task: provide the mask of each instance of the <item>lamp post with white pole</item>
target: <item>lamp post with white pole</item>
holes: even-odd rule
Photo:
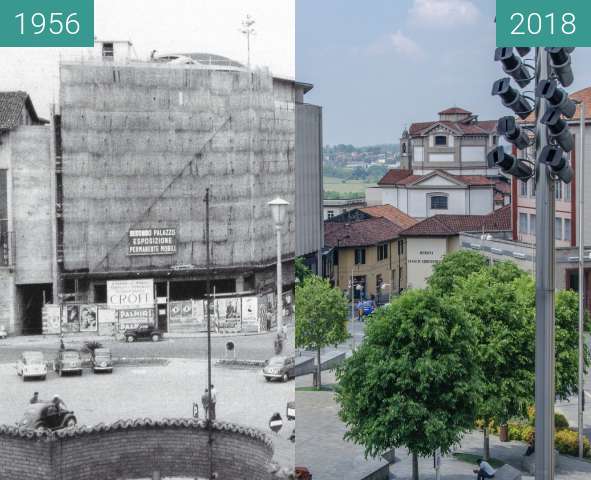
[[[277,252],[277,272],[276,276],[277,306],[277,343],[276,353],[280,354],[283,348],[283,342],[285,335],[282,318],[283,311],[282,292],[282,258],[281,247],[282,242],[281,235],[283,226],[286,218],[289,202],[278,197],[267,203],[270,206],[276,232]]]

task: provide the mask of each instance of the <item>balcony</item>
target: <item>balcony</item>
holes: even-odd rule
[[[14,267],[15,263],[15,236],[14,232],[0,232],[0,267]]]

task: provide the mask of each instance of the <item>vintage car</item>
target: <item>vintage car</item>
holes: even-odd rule
[[[66,428],[76,427],[77,421],[73,411],[67,410],[62,408],[58,409],[52,402],[46,401],[39,401],[28,406],[22,418],[16,425],[20,428],[42,430],[56,430]]]
[[[279,379],[285,382],[295,377],[295,358],[293,357],[275,356],[268,360],[263,370],[263,374],[266,380],[269,381],[273,379]]]
[[[29,378],[36,377],[45,380],[47,373],[47,366],[42,352],[38,351],[24,351],[19,357],[16,366],[17,375],[22,376],[23,381]]]
[[[70,349],[66,349],[59,351],[54,362],[54,369],[57,374],[61,376],[65,373],[76,373],[81,376],[83,371],[82,366],[82,360],[79,351]]]
[[[103,372],[107,372],[111,373],[113,370],[113,364],[111,352],[108,348],[96,348],[94,352],[92,360],[92,366],[95,373],[100,371]]]
[[[157,342],[161,340],[163,335],[162,332],[153,325],[149,324],[140,324],[137,328],[125,330],[124,335],[127,342],[133,342],[137,340],[151,340]]]

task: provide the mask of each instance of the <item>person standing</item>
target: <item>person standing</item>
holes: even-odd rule
[[[216,412],[217,396],[217,392],[214,386],[215,385],[211,385],[211,419],[214,420],[216,419]]]
[[[39,396],[38,392],[34,392],[34,394],[30,400],[30,404],[34,404],[39,402]]]
[[[201,397],[201,400],[205,417],[208,421],[209,419],[209,392],[207,387]]]

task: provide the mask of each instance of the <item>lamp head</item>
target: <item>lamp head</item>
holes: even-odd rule
[[[278,197],[273,200],[267,203],[270,207],[274,222],[277,227],[281,227],[285,222],[287,211],[287,207],[289,206],[289,202]]]

